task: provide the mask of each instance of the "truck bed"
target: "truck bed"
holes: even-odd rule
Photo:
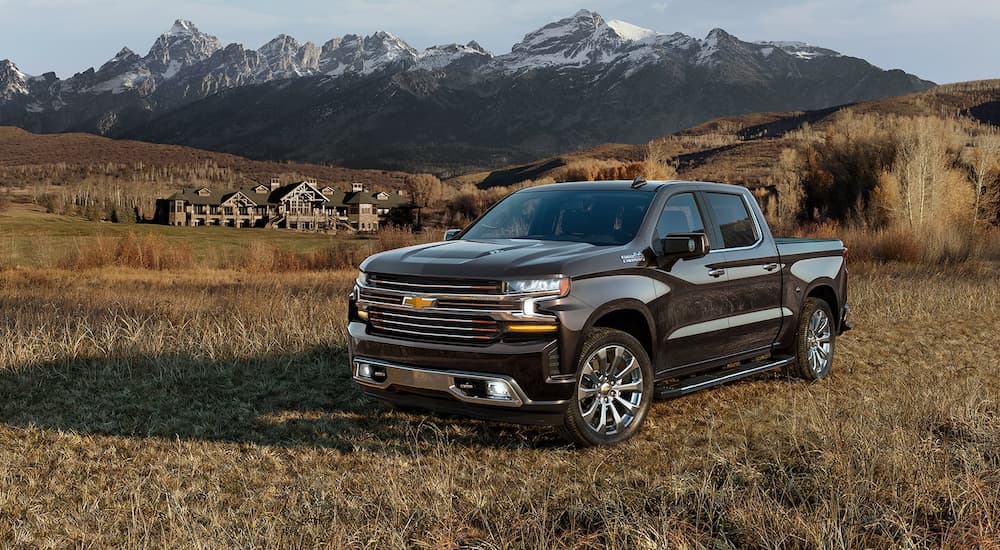
[[[844,248],[843,241],[835,239],[801,238],[793,237],[776,237],[774,239],[780,256],[788,256],[821,252],[827,252],[842,249]]]

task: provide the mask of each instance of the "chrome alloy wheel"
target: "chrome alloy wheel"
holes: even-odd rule
[[[821,374],[828,368],[831,358],[832,325],[829,316],[824,308],[817,308],[811,315],[806,333],[808,359],[809,367],[813,373]]]
[[[578,407],[584,421],[590,429],[601,435],[614,435],[622,432],[635,420],[635,416],[640,411],[643,397],[643,382],[642,370],[636,357],[626,348],[616,343],[599,349],[589,356],[583,366],[577,389]]]

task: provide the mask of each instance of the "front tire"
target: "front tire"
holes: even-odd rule
[[[807,298],[804,302],[797,329],[795,346],[794,350],[796,359],[791,374],[796,377],[811,381],[819,380],[828,376],[833,362],[836,340],[836,332],[833,319],[832,309],[826,301],[818,298]]]
[[[592,330],[584,344],[577,368],[575,393],[566,411],[562,430],[565,437],[580,447],[617,444],[631,437],[638,432],[651,406],[654,389],[653,369],[647,353],[639,341],[628,333],[608,328],[598,328]]]

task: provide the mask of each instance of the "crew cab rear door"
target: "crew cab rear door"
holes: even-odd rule
[[[768,351],[778,335],[783,319],[792,313],[781,306],[782,277],[780,261],[776,246],[761,218],[755,201],[743,192],[704,191],[700,195],[708,210],[710,237],[713,249],[707,257],[712,268],[725,271],[726,287],[728,328],[723,346],[728,356],[743,355]]]

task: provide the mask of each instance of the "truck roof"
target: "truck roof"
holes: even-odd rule
[[[655,192],[664,187],[678,185],[694,185],[700,188],[707,189],[714,187],[722,189],[730,189],[734,187],[745,189],[741,186],[708,182],[676,180],[654,181],[648,181],[640,187],[632,189],[633,181],[629,180],[606,180],[602,181],[583,181],[547,184],[527,188],[521,191],[526,192],[557,190],[619,190],[626,189],[638,191]]]

